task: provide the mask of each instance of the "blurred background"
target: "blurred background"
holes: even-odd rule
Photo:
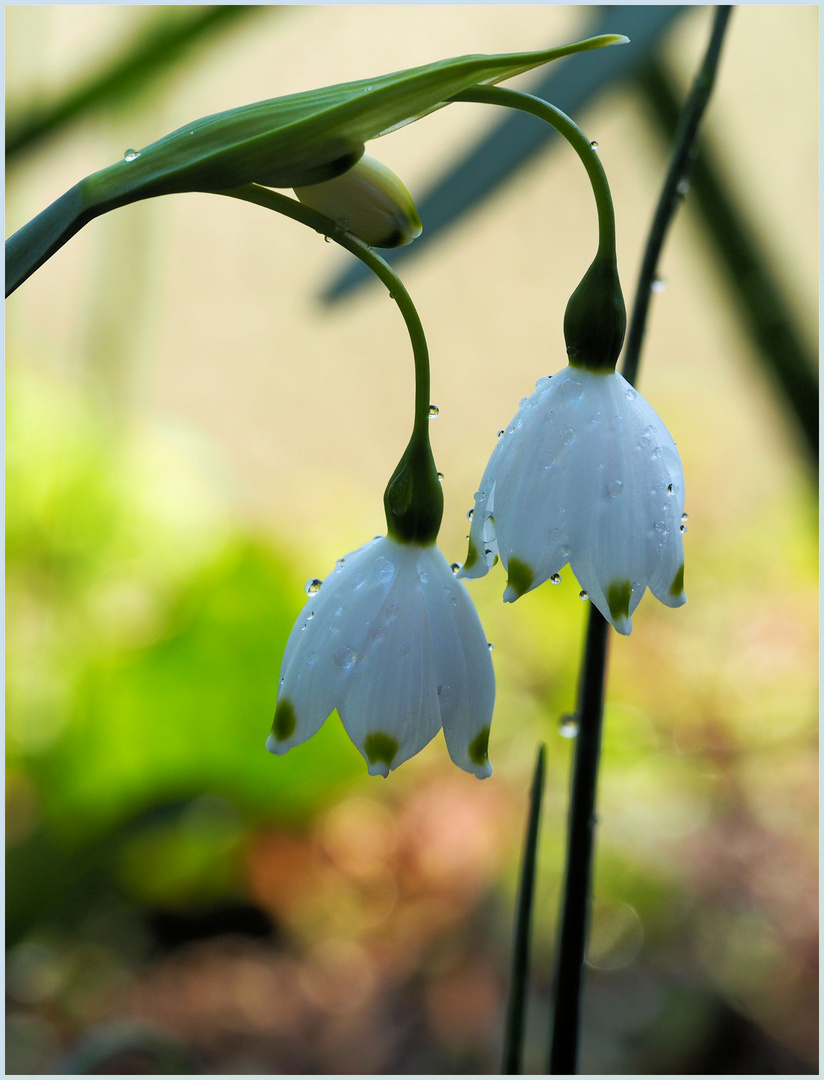
[[[139,203],[89,224],[6,303],[7,1073],[496,1073],[499,1069],[515,895],[530,775],[538,740],[549,745],[526,1070],[543,1072],[571,746],[558,722],[572,707],[586,612],[571,573],[504,608],[502,570],[470,586],[494,650],[498,693],[490,750],[495,776],[481,783],[451,765],[441,736],[386,781],[372,778],[334,715],[311,741],[278,760],[265,752],[283,649],[309,579],[383,529],[382,494],[412,423],[412,361],[400,316],[383,289],[367,283],[333,304],[322,299],[347,269],[349,256],[293,222],[229,199],[192,193]],[[818,1069],[817,668],[818,13],[815,5],[736,7],[706,125],[705,156],[716,172],[689,191],[664,253],[638,384],[678,441],[687,480],[687,606],[675,612],[645,598],[628,639],[612,636],[582,1071],[614,1073],[815,1073]],[[713,9],[482,5],[202,7],[23,5],[6,8],[7,235],[82,178],[194,118],[245,103],[468,53],[534,50],[588,36],[596,25],[634,38],[620,76],[595,52],[552,65],[559,96],[590,79],[575,118],[598,145],[616,200],[621,271],[629,301],[668,155],[652,71],[682,98],[707,42]],[[594,253],[597,223],[583,169],[566,146],[543,148],[433,237],[401,269],[428,333],[433,362],[433,450],[446,480],[442,549],[451,562],[465,557],[466,512],[495,439],[539,377],[563,367],[563,307]],[[456,104],[369,146],[402,177],[419,204],[503,119],[495,109]]]

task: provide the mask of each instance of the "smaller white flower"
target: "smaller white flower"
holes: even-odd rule
[[[349,736],[367,760],[369,774],[383,776],[420,751],[443,726],[448,752],[456,765],[482,779],[492,773],[487,752],[495,692],[494,676],[486,636],[466,587],[458,580],[438,548],[379,537],[339,561],[325,581],[308,583],[309,598],[292,631],[284,653],[274,723],[266,744],[270,752],[280,754],[313,736],[336,708]]]
[[[510,575],[503,599],[510,602],[547,580],[558,578],[559,571],[568,563],[588,598],[621,634],[631,633],[631,616],[648,586],[657,598],[673,608],[685,603],[683,539],[684,481],[680,457],[671,436],[654,410],[618,372],[601,373],[569,366],[558,375],[542,379],[499,438],[481,482],[473,512],[468,556],[460,577],[483,577],[498,556]]]

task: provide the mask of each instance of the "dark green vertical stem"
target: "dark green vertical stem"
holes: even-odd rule
[[[666,235],[677,210],[683,201],[684,186],[688,183],[691,155],[702,119],[713,87],[723,41],[731,10],[731,6],[721,6],[716,9],[710,42],[702,64],[683,109],[675,136],[674,148],[661,194],[653,219],[640,271],[622,368],[624,376],[630,383],[635,383],[654,279]]]
[[[578,725],[573,762],[567,841],[567,858],[562,893],[563,897],[555,969],[555,996],[552,1026],[552,1038],[548,1072],[554,1074],[575,1074],[577,1070],[583,972],[589,912],[595,828],[596,824],[595,807],[603,718],[606,671],[608,623],[594,606],[590,605],[577,714]]]
[[[588,926],[596,818],[595,812],[606,678],[608,622],[591,606],[586,636],[578,712],[579,729],[574,754],[566,863],[556,965],[552,1036],[548,1070],[552,1074],[574,1074],[578,1069],[583,974]],[[650,232],[628,334],[624,372],[628,381],[636,382],[640,352],[648,311],[651,288],[666,231],[680,202],[678,187],[685,177],[689,159],[714,80],[730,8],[717,8],[711,38],[679,125],[674,152]]]
[[[502,1074],[509,1075],[520,1074],[522,1067],[524,1027],[525,1027],[530,946],[537,860],[537,850],[545,771],[545,744],[539,744],[530,792],[530,803],[518,897],[504,1047]]]

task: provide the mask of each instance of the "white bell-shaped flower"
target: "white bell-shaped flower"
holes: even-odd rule
[[[671,436],[657,414],[620,374],[569,366],[556,376],[540,379],[532,396],[522,400],[518,413],[499,438],[482,479],[473,511],[468,556],[459,576],[472,578],[485,575],[498,556],[509,574],[504,599],[510,602],[549,579],[557,581],[559,572],[568,562],[586,596],[621,634],[631,633],[631,617],[647,587],[664,603],[675,608],[685,603],[683,539],[684,483],[680,457]]]
[[[274,723],[266,749],[279,755],[314,735],[335,708],[350,737],[366,759],[370,774],[383,776],[420,751],[443,727],[449,755],[458,766],[482,779],[492,773],[486,752],[496,690],[487,640],[472,600],[435,544],[423,545],[379,537],[342,559],[322,584],[316,580],[306,585],[309,598],[289,638],[282,665]]]

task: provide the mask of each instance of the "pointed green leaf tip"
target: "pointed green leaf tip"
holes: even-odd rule
[[[470,743],[468,749],[468,754],[471,761],[475,764],[480,766],[488,764],[488,745],[490,733],[490,726],[486,725]]]
[[[388,734],[380,732],[376,732],[367,736],[364,742],[364,751],[370,764],[375,765],[381,763],[390,768],[399,748],[399,744],[397,740]]]
[[[84,179],[10,238],[6,247],[6,296],[15,289],[90,220],[110,210],[149,197],[184,191],[219,191],[252,183],[288,188],[321,182],[345,172],[362,156],[365,143],[446,105],[450,98],[473,85],[498,82],[562,57],[626,41],[619,35],[603,35],[545,51],[510,54],[462,56],[391,74],[256,103],[196,120],[113,165]]]
[[[295,732],[297,721],[296,714],[293,705],[286,698],[278,702],[272,728],[272,733],[278,741],[283,741],[289,738]]]
[[[616,622],[629,618],[629,609],[632,587],[630,580],[612,582],[608,588],[606,597],[611,616]]]

